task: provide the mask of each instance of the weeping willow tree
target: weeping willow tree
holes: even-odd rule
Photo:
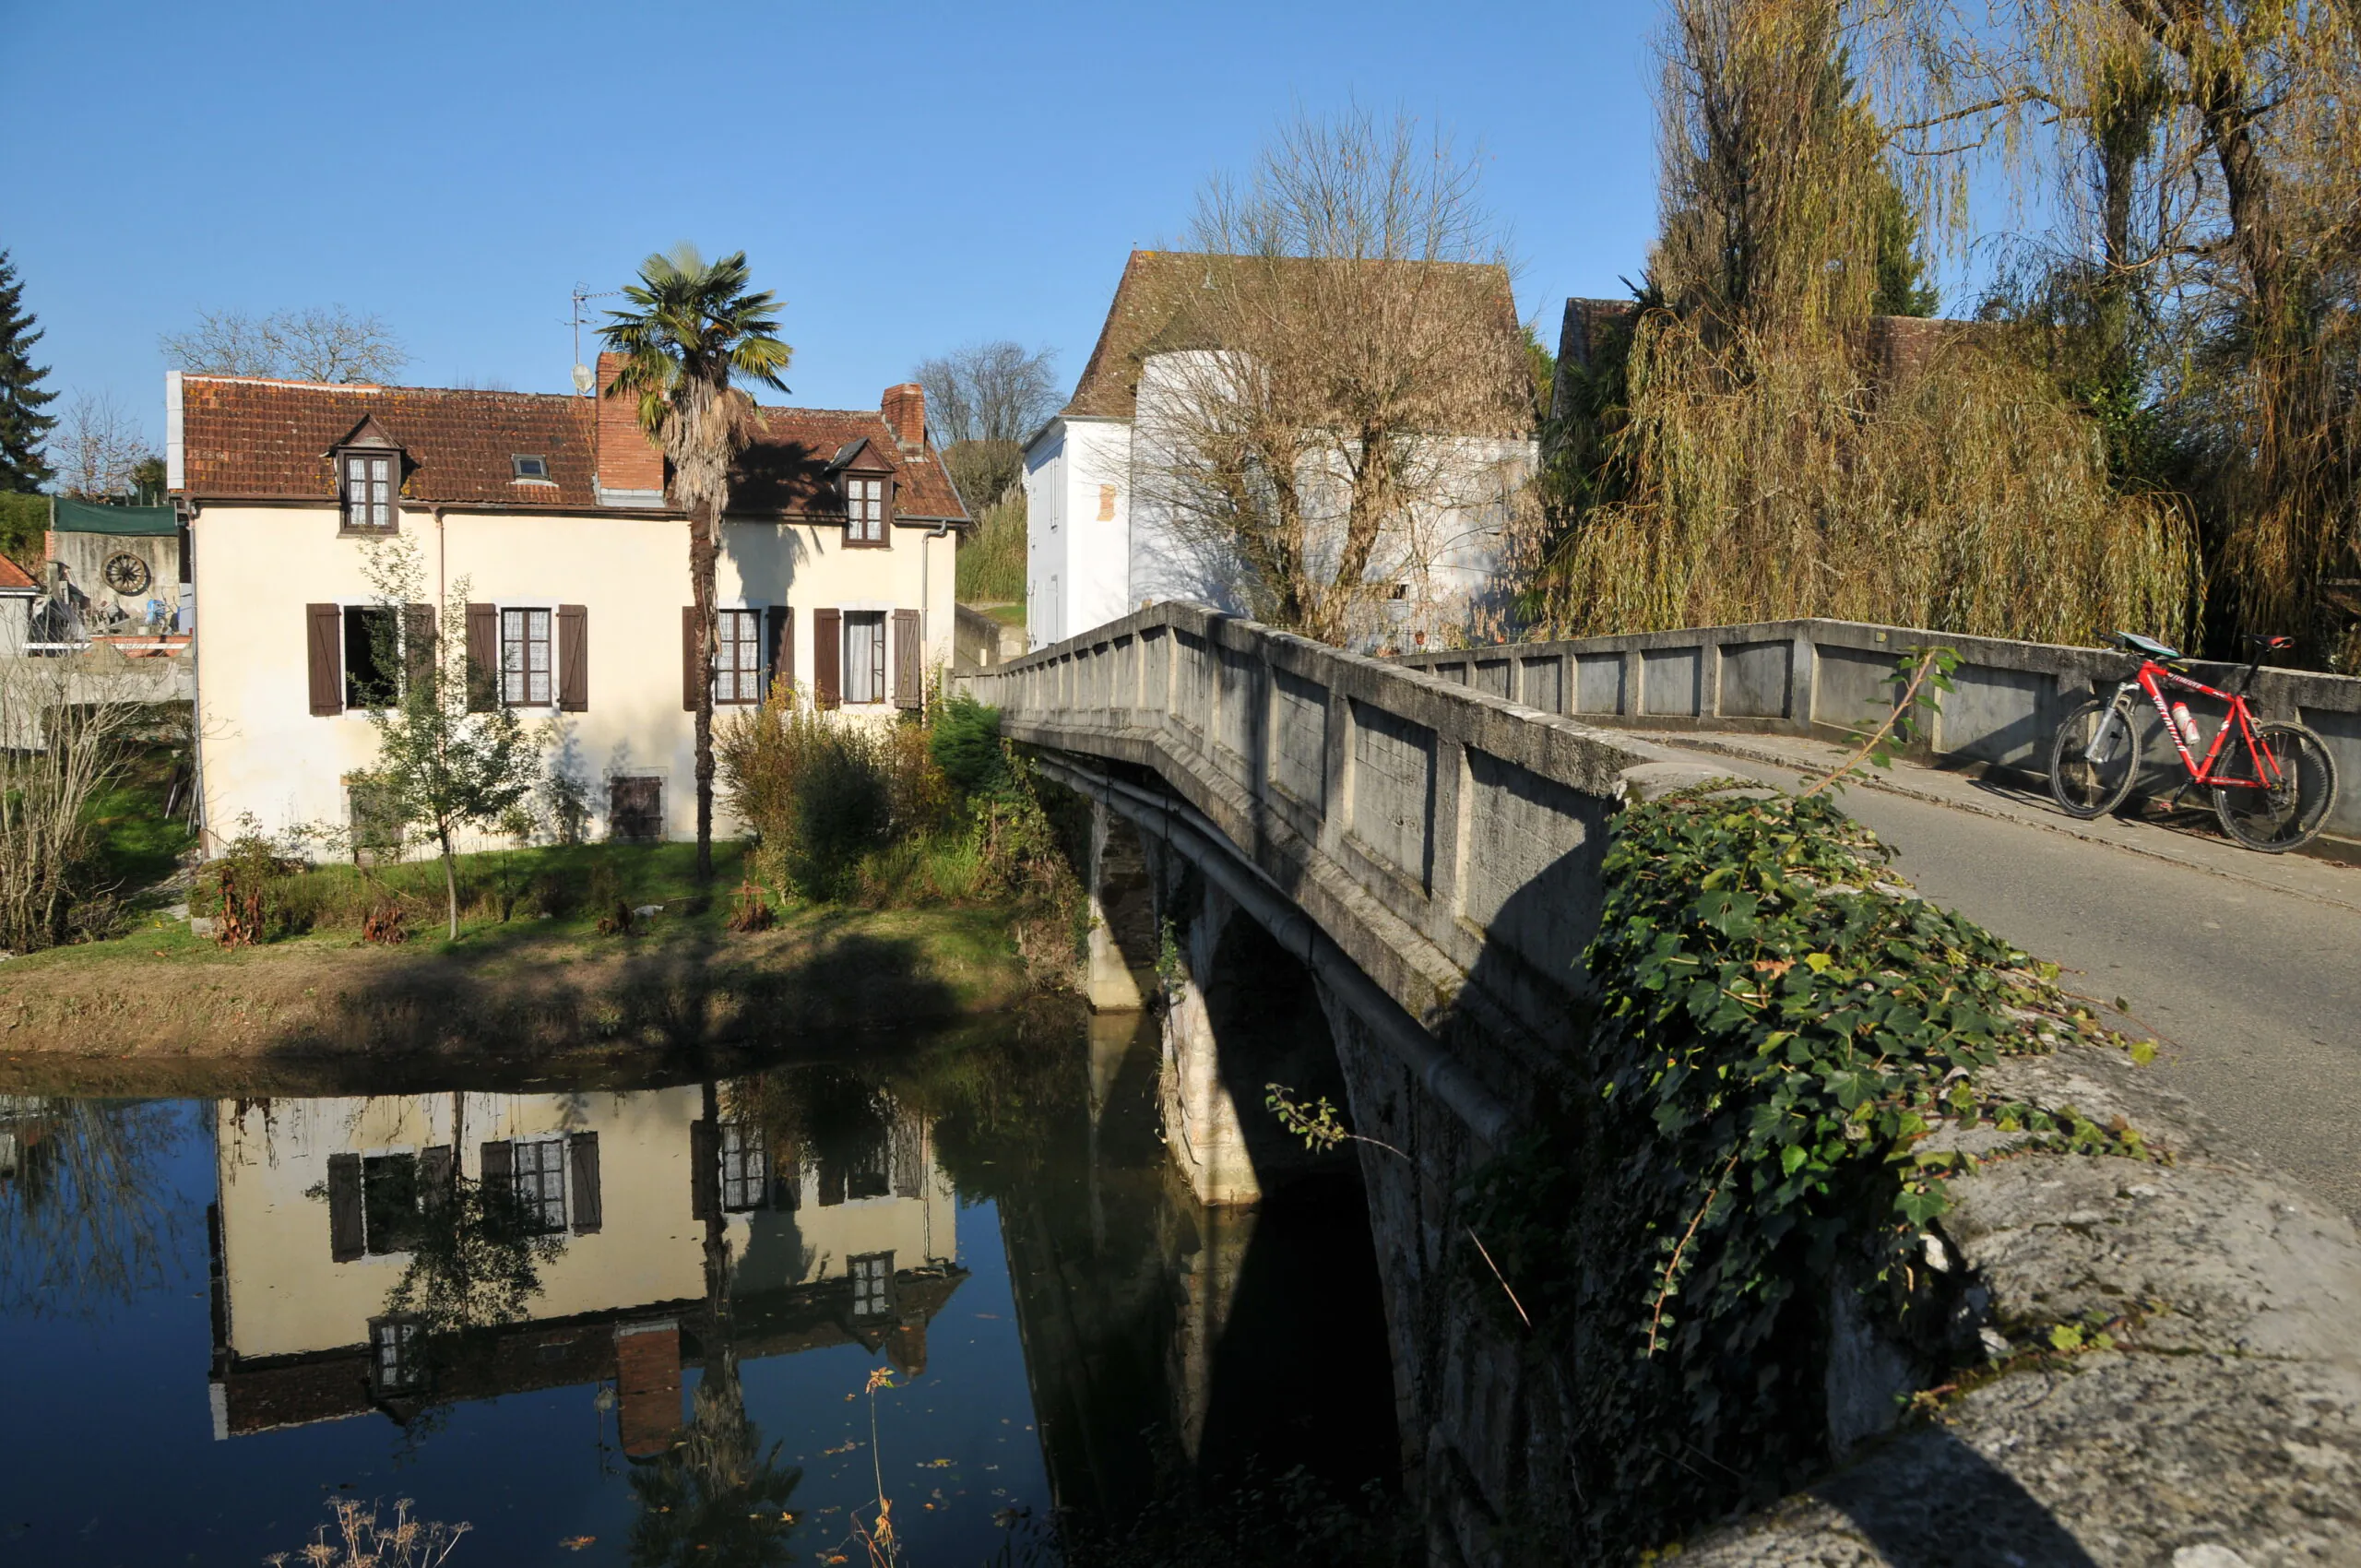
[[[1661,181],[1665,218],[1641,311],[1630,331],[1591,471],[1560,486],[1575,498],[1548,561],[1536,608],[1549,630],[1570,635],[1815,615],[1898,623],[1973,634],[2082,643],[2119,624],[2180,636],[2194,606],[2198,576],[2187,517],[2177,502],[2113,483],[2103,431],[2010,334],[1957,324],[1904,330],[1875,320],[1928,306],[1909,198],[1892,167],[1891,137],[1845,70],[1852,29],[1838,0],[1673,0],[1665,40]]]
[[[2019,0],[1988,9],[1944,0],[1908,0],[1877,9],[1871,47],[1899,66],[1890,77],[1914,148],[1930,162],[2003,154],[1985,170],[2061,212],[2051,241],[2060,259],[2031,315],[2067,315],[2103,328],[2096,362],[2113,363],[2127,424],[2194,506],[2209,573],[2205,626],[2216,652],[2235,650],[2239,632],[2293,634],[2307,662],[2348,671],[2361,668],[2361,8],[2345,0]]]

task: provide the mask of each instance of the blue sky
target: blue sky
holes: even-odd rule
[[[1652,5],[1195,4],[1173,6],[438,3],[360,6],[0,0],[10,132],[0,156],[0,233],[44,327],[53,387],[114,393],[161,435],[160,333],[188,325],[197,310],[338,304],[383,315],[413,351],[404,380],[564,390],[572,359],[568,291],[616,287],[647,252],[690,238],[710,253],[746,248],[759,281],[782,296],[797,403],[862,408],[925,355],[982,337],[1055,347],[1066,383],[1080,371],[1128,248],[1178,240],[1206,176],[1247,165],[1267,133],[1299,109],[1404,108],[1483,151],[1486,196],[1520,257],[1519,308],[1552,321],[1568,293],[1613,293],[1639,267],[1654,221]]]

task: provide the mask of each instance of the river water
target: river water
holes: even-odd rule
[[[1069,1544],[1224,1506],[1245,1491],[1354,1499],[1385,1492],[1399,1457],[1382,1313],[1360,1194],[1346,1177],[1304,1183],[1252,1212],[1202,1210],[1172,1176],[1156,1125],[1154,1031],[1065,1018],[865,1045],[833,1061],[591,1087],[520,1081],[196,1101],[0,1097],[0,1348],[13,1455],[0,1476],[0,1564],[250,1564],[304,1545],[339,1498],[469,1526],[452,1564],[868,1562],[883,1495],[902,1563],[1055,1561],[1062,1516]]]

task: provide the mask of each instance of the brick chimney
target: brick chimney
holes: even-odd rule
[[[630,397],[610,398],[607,393],[623,365],[623,355],[601,351],[597,360],[595,410],[597,436],[597,482],[602,504],[620,505],[663,505],[664,461],[660,447],[639,428],[637,400]]]
[[[669,1452],[682,1427],[680,1336],[676,1323],[618,1327],[615,1341],[620,1433],[625,1456],[638,1460]]]
[[[904,383],[885,389],[881,399],[881,409],[885,422],[894,431],[899,446],[905,454],[916,454],[923,449],[925,443],[925,396],[922,386],[916,383]]]

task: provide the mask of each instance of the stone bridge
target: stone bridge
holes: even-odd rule
[[[1551,1055],[1567,1043],[1598,910],[1605,822],[1622,799],[1713,777],[1709,766],[1422,674],[1177,602],[1155,607],[964,682],[973,696],[1001,710],[1006,736],[1043,750],[1043,770],[1092,801],[1090,997],[1098,1010],[1139,1009],[1154,988],[1166,987],[1161,1089],[1167,1141],[1203,1202],[1243,1204],[1316,1164],[1264,1105],[1269,1082],[1335,1099],[1364,1143],[1358,1146],[1392,1338],[1406,1476],[1441,1529],[1471,1547],[1516,1484],[1519,1366],[1513,1349],[1490,1342],[1451,1300],[1464,1268],[1455,1194],[1467,1173],[1513,1134]]]
[[[1240,1206],[1319,1167],[1264,1102],[1270,1083],[1335,1100],[1354,1134],[1388,1325],[1404,1476],[1438,1563],[1503,1562],[1524,1509],[1563,1483],[1571,1390],[1488,1326],[1458,1206],[1465,1178],[1512,1138],[1581,1023],[1608,821],[1623,802],[1727,774],[1717,757],[1644,738],[1646,730],[1716,730],[1806,743],[1890,710],[1893,658],[1929,633],[1802,621],[1371,660],[1185,604],[1163,604],[962,681],[1051,776],[1091,801],[1089,999],[1100,1012],[1136,1011],[1161,989],[1159,1096],[1167,1146],[1201,1203]],[[2322,1417],[2319,1452],[2361,1473],[2361,1349],[2350,1326],[2361,1261],[2351,1226],[2213,1143],[2170,1092],[2123,1079],[2129,1066],[2086,1050],[2070,1061],[2025,1058],[2026,1089],[2126,1111],[2181,1157],[2128,1177],[2018,1160],[1966,1189],[1952,1241],[1992,1289],[1996,1318],[2049,1312],[2059,1280],[2187,1303],[2199,1356],[2097,1359],[2077,1371],[2015,1372],[1962,1401],[1949,1426],[1870,1451],[1819,1504],[1775,1514],[1713,1562],[1929,1562],[1912,1544],[2008,1516],[2025,1562],[2249,1562],[2172,1554],[2191,1540],[2207,1550],[2235,1517],[2252,1539],[2310,1539],[2331,1516],[2361,1529],[2351,1498],[2326,1506],[2265,1441],[2294,1396],[2236,1359],[2236,1346],[2277,1344]],[[1959,690],[1916,751],[1940,767],[2031,775],[2061,706],[2116,676],[2104,654],[1943,636],[1964,655]],[[1829,1348],[1831,1457],[1892,1423],[1900,1381],[1857,1373],[1880,1352]],[[2361,742],[2361,682],[2265,672],[2259,704],[2307,719],[2343,754]],[[2186,1473],[2209,1478],[2172,1517],[2151,1519],[2138,1502],[2155,1483],[2139,1458],[2194,1431]],[[2006,1411],[2054,1407],[2071,1389],[2116,1402],[2031,1431]],[[1942,1528],[1905,1527],[1933,1499],[1952,1509]],[[2105,1216],[2102,1253],[2075,1253],[2093,1214]],[[1192,1321],[1215,1333],[1225,1313],[1208,1301]],[[2069,1226],[2043,1208],[2082,1192]],[[2090,1462],[2093,1423],[2116,1445]]]

